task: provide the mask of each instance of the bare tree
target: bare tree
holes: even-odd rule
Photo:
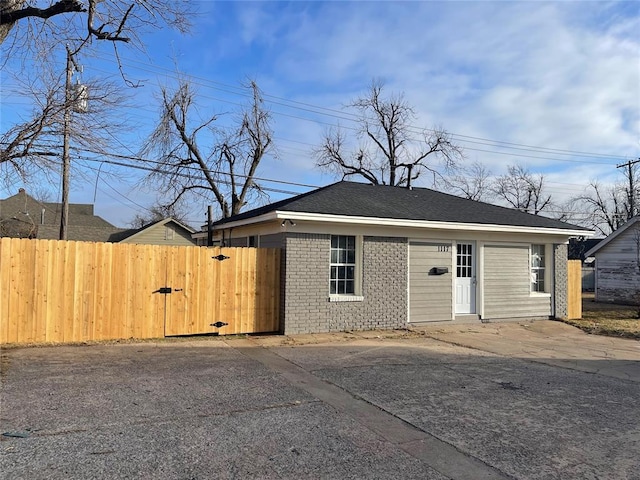
[[[0,0],[0,45],[13,33],[20,48],[30,48],[32,42],[42,43],[52,40],[64,42],[70,39],[101,40],[126,43],[137,40],[141,31],[168,26],[183,32],[189,28],[189,2],[182,0],[64,0],[54,1],[22,0]]]
[[[148,180],[177,201],[187,194],[193,193],[207,196],[211,195],[224,218],[239,213],[244,206],[263,193],[254,178],[260,161],[271,150],[273,137],[270,114],[264,105],[261,93],[255,82],[250,82],[247,89],[251,96],[251,102],[239,115],[231,130],[215,125],[221,114],[216,114],[204,119],[198,118],[195,95],[189,82],[182,79],[174,92],[163,87],[161,94],[161,115],[159,123],[147,142],[147,146],[142,152],[142,156],[156,156],[160,159],[154,172],[148,176]],[[202,145],[211,145],[205,150]]]
[[[13,82],[4,78],[3,95],[20,95],[31,103],[32,112],[18,111],[13,116],[5,112],[2,132],[0,132],[0,174],[3,181],[13,183],[18,178],[25,183],[38,174],[48,175],[52,168],[59,164],[63,115],[76,100],[65,93],[59,64],[64,47],[75,53],[92,53],[97,40],[102,40],[112,44],[119,65],[118,44],[129,44],[142,48],[141,36],[147,31],[170,26],[182,32],[189,28],[190,2],[183,0],[0,0],[0,45],[2,49],[1,67],[4,75],[12,76]],[[90,93],[88,114],[74,116],[70,132],[71,140],[76,148],[87,147],[101,152],[113,145],[115,131],[122,122],[113,113],[121,98],[122,90],[112,83],[97,81],[84,81]]]
[[[499,200],[504,202],[509,206],[521,211],[538,215],[546,209],[552,206],[551,196],[545,192],[544,185],[544,176],[541,174],[533,174],[523,167],[518,165],[513,165],[508,167],[507,173],[497,177],[494,181],[491,189],[494,194]]]
[[[62,75],[56,75],[48,70],[37,72],[36,77],[23,80],[16,76],[16,92],[32,101],[34,105],[31,113],[25,121],[12,125],[0,135],[0,179],[9,186],[17,182],[28,183],[35,179],[40,185],[42,181],[42,174],[47,175],[54,170],[59,170],[62,153],[62,135],[65,110],[72,111],[78,107],[80,90],[74,89],[67,95]],[[71,143],[74,149],[88,149],[95,152],[110,152],[116,137],[123,127],[124,123],[117,113],[117,108],[125,104],[126,98],[119,86],[112,82],[88,78],[83,81],[82,95],[87,107],[82,113],[73,113],[68,124]]]
[[[477,161],[468,166],[461,166],[455,169],[453,173],[445,177],[445,186],[447,191],[464,198],[476,201],[489,201],[493,195],[491,188],[492,186],[492,180],[491,173],[486,166]]]
[[[604,186],[594,180],[589,185],[584,194],[578,196],[573,199],[574,203],[580,206],[587,219],[586,223],[593,227],[605,236],[616,230],[631,218],[631,213],[627,202],[628,198],[627,192],[624,185],[618,184],[611,186]]]
[[[453,143],[448,133],[442,128],[417,132],[412,123],[416,118],[413,108],[408,104],[402,95],[383,96],[383,83],[374,81],[366,95],[357,99],[347,106],[358,114],[357,136],[361,143],[354,149],[349,149],[347,136],[343,130],[335,129],[326,132],[322,145],[314,151],[317,165],[321,168],[345,178],[351,176],[361,177],[374,184],[386,184],[396,186],[408,186],[424,172],[429,171],[440,177],[440,173],[432,160],[439,160],[445,168],[453,167],[463,156],[462,149]]]
[[[168,218],[172,218],[185,225],[187,225],[186,219],[188,213],[184,205],[179,202],[166,204],[159,201],[149,207],[146,214],[136,214],[129,224],[133,228],[140,228],[146,225]]]

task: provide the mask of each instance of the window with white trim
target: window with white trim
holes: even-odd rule
[[[335,235],[331,235],[330,262],[330,295],[356,295],[356,236]]]
[[[546,263],[545,244],[532,244],[531,247],[531,292],[547,292],[545,279],[546,275]]]

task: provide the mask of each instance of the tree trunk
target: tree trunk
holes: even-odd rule
[[[22,8],[26,2],[26,0],[0,0],[0,13],[11,12]],[[2,44],[10,32],[15,23],[6,24],[0,25],[0,44]]]

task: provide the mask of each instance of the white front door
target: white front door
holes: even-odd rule
[[[475,243],[457,243],[456,260],[455,297],[455,314],[475,314],[476,281],[475,264]]]

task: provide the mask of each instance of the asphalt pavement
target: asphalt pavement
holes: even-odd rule
[[[373,332],[308,336],[187,339],[139,343],[6,349],[2,351],[0,421],[0,478],[41,479],[141,478],[186,479],[234,478],[285,479],[640,479],[640,342],[589,336],[573,329],[555,333],[556,321],[528,324],[457,326],[427,326],[413,331]]]

